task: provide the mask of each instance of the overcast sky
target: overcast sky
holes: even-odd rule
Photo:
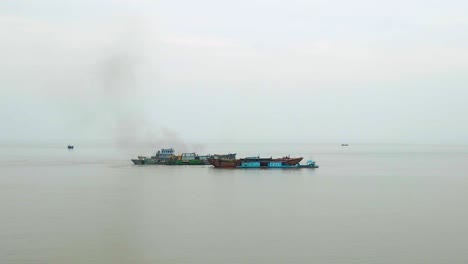
[[[126,143],[151,142],[176,137],[188,142],[337,142],[438,143],[468,143],[468,1],[395,0],[391,1],[355,0],[290,0],[286,1],[248,0],[227,1],[201,0],[196,1],[92,0],[1,0],[0,8],[0,142],[67,142],[104,141]]]

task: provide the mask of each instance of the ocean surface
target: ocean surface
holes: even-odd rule
[[[392,263],[468,263],[468,146],[416,145],[368,145],[350,144],[347,148],[336,144],[214,144],[203,146],[205,153],[237,152],[239,156],[304,156],[304,161],[314,159],[321,168],[296,170],[234,169],[216,169],[209,166],[134,166],[129,159],[138,155],[150,155],[160,146],[141,148],[120,148],[79,145],[69,152],[65,145],[4,146],[0,147],[0,263],[276,263]]]

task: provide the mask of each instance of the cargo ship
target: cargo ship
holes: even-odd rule
[[[262,158],[258,156],[259,157],[247,157],[243,159],[240,159],[240,162],[260,162],[264,167],[266,163],[273,162],[281,162],[287,165],[289,165],[293,166],[299,164],[301,160],[302,162],[303,157],[293,158],[292,158],[289,156],[285,156],[281,158],[271,158],[273,157],[267,158]]]
[[[227,154],[215,154],[210,156],[207,160],[210,164],[217,168],[234,168],[239,165],[240,165],[240,161],[236,158],[236,153],[231,154],[231,153]]]
[[[165,163],[168,165],[209,165],[207,164],[205,156],[200,156],[195,153],[182,153],[181,155],[173,156]]]
[[[174,156],[174,150],[173,148],[163,149],[165,148],[162,149],[157,151],[155,155],[148,158],[148,157],[144,156],[140,156],[139,155],[137,159],[132,159],[132,162],[136,165],[161,165],[166,164],[166,163],[170,158]]]
[[[303,157],[293,158],[287,156],[280,158],[262,158],[258,156],[256,157],[248,157],[239,159],[222,157],[214,158],[214,157],[207,160],[211,163],[210,164],[217,168],[238,168],[242,167],[242,164],[258,164],[259,167],[267,167],[271,164],[275,163],[276,164],[282,164],[285,166],[296,166],[302,161]]]
[[[240,162],[240,165],[236,166],[236,168],[269,168],[284,169],[305,168],[318,168],[318,167],[314,161],[310,160],[304,165],[297,163],[291,166],[288,162],[284,161],[280,161],[279,159],[277,160],[263,161],[249,160],[245,160]]]
[[[236,159],[223,159],[219,158],[217,159],[213,158],[209,158],[208,161],[210,164],[217,168],[235,168],[240,165],[240,160]]]
[[[209,165],[208,158],[212,156],[200,156],[193,152],[191,153],[183,153],[179,155],[175,155],[175,152],[173,148],[169,148],[163,149],[157,151],[155,155],[150,157],[140,156],[136,159],[132,159],[132,162],[136,165]]]

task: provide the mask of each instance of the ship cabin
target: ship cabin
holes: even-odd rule
[[[164,149],[164,148],[162,149],[157,151],[155,157],[162,161],[164,160],[168,160],[169,159],[173,156],[174,156],[174,149],[172,148]]]
[[[198,156],[199,159],[204,161],[209,160],[207,159],[211,156],[209,156],[203,155],[205,156]]]
[[[196,153],[182,153],[181,158],[182,161],[188,161],[196,159],[198,156],[197,157]]]

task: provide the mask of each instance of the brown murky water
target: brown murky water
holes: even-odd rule
[[[25,147],[3,147],[0,151],[0,263],[360,263],[468,263],[468,174],[465,166],[468,161],[468,146],[354,145],[344,148],[338,145],[206,145],[206,153],[237,151],[241,155],[300,155],[318,162],[320,169],[284,170],[225,170],[208,167],[133,166],[129,159],[139,154],[150,154],[153,150],[134,149],[125,151],[107,148],[79,147],[70,152],[64,147],[45,146]]]

